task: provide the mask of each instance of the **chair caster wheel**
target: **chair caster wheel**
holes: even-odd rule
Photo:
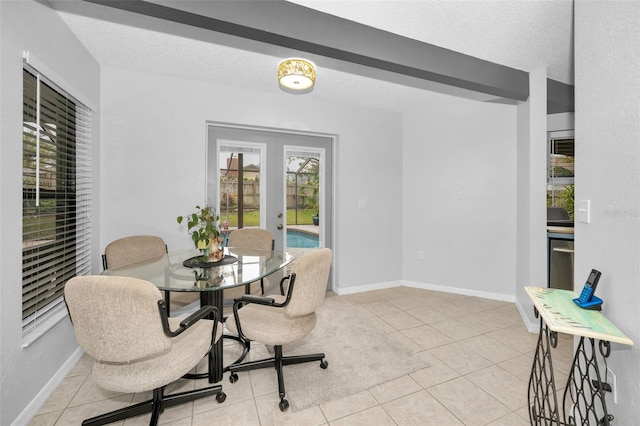
[[[238,375],[236,373],[232,373],[229,378],[231,384],[235,383],[237,380],[238,382]]]
[[[224,392],[220,392],[216,397],[216,401],[219,403],[223,403],[226,399],[226,394]]]
[[[282,412],[286,412],[289,407],[289,404],[287,400],[286,399],[282,399],[279,404],[279,407]]]
[[[324,360],[322,360],[320,364],[320,366],[322,369],[326,369],[328,366],[328,361]]]

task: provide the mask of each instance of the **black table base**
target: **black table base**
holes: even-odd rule
[[[600,372],[596,347],[594,338],[581,337],[571,365],[571,371],[562,398],[562,405],[558,403],[551,353],[551,349],[557,346],[557,333],[548,329],[545,323],[541,318],[539,336],[529,381],[528,396],[529,416],[531,425],[590,425],[609,426],[614,417],[607,411],[605,396],[605,384]],[[610,352],[610,341],[599,341],[599,352],[605,364]],[[540,315],[536,309],[536,318]]]

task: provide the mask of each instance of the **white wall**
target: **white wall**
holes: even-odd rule
[[[463,293],[512,301],[515,291],[516,200],[516,147],[517,135],[516,106],[484,103],[444,97],[438,108],[406,114],[404,118],[403,189],[403,209],[402,221],[404,254],[403,263],[403,279],[411,285]],[[425,260],[418,260],[418,251],[424,251]]]
[[[36,410],[38,406],[28,406],[40,391],[56,384],[47,383],[65,363],[77,347],[71,325],[67,319],[59,323],[48,333],[28,348],[22,349],[21,293],[22,199],[22,52],[25,48],[35,55],[64,80],[73,83],[76,89],[95,104],[99,103],[99,69],[97,64],[73,35],[55,12],[37,1],[0,1],[0,92],[2,96],[0,107],[0,245],[0,337],[0,425],[10,425],[22,414],[22,419],[29,418],[29,409]],[[98,144],[99,119],[93,122],[95,135],[94,140]],[[92,259],[97,260],[97,249]]]
[[[205,194],[205,122],[212,121],[280,128],[293,128],[339,135],[334,154],[336,159],[334,228],[335,236],[335,284],[339,289],[399,281],[401,277],[401,233],[389,231],[388,223],[401,210],[401,180],[402,122],[400,113],[315,101],[312,96],[294,96],[285,92],[271,94],[165,76],[105,68],[102,73],[102,106],[101,187],[102,213],[100,249],[114,239],[131,234],[150,233],[162,236],[171,250],[191,247],[191,240],[176,224],[175,217],[189,212],[194,205],[203,202]],[[356,201],[361,198],[367,199],[367,208],[360,209]],[[382,266],[371,269],[372,261]]]
[[[640,122],[640,2],[576,1],[575,6],[575,74],[576,100],[575,132],[576,142],[576,204],[581,200],[591,200],[591,223],[587,224],[577,220],[575,226],[575,279],[577,285],[585,280],[592,267],[603,272],[596,292],[604,301],[602,313],[634,341],[635,345],[631,347],[613,344],[608,364],[617,377],[618,405],[607,398],[608,410],[615,415],[614,423],[622,425],[637,424],[639,416],[640,382]]]
[[[533,305],[524,290],[525,286],[547,287],[546,196],[546,147],[547,139],[546,68],[538,68],[530,73],[530,96],[526,103],[519,104],[517,113],[518,131],[517,154],[517,209],[516,286],[516,303],[530,332],[537,329],[537,321],[534,316]]]

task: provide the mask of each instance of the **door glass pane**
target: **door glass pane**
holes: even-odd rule
[[[261,204],[260,195],[261,173],[261,156],[260,151],[249,148],[244,149],[236,147],[222,146],[219,154],[220,180],[219,184],[220,220],[222,228],[234,229],[248,227],[261,227]]]
[[[321,210],[320,183],[320,153],[288,150],[286,154],[286,196],[287,218],[286,248],[290,251],[319,248],[319,214]]]

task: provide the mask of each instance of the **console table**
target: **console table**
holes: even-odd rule
[[[605,399],[605,381],[598,364],[598,353],[604,363],[610,354],[611,342],[627,345],[633,345],[632,341],[625,335],[600,312],[580,308],[573,301],[578,295],[572,291],[557,289],[528,286],[524,288],[533,303],[536,317],[540,317],[540,330],[528,388],[528,406],[531,425],[609,425],[613,417],[607,410]],[[557,333],[564,333],[580,337],[562,399],[562,411],[559,406],[554,377],[551,350],[557,346]],[[599,340],[597,350],[595,340]]]

